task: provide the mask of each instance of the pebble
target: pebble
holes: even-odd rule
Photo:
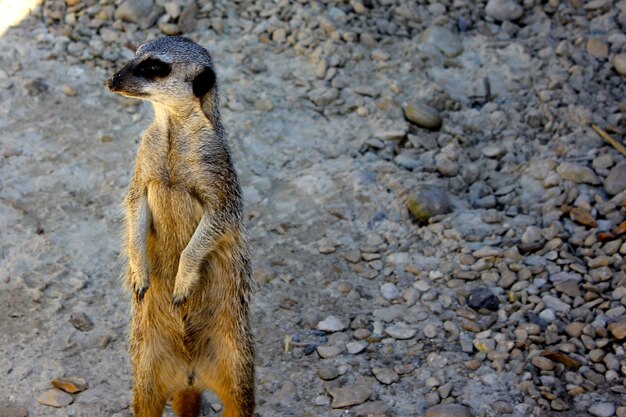
[[[400,296],[400,291],[395,284],[391,283],[386,283],[381,286],[381,293],[383,297],[387,300],[394,300],[399,298]]]
[[[336,379],[339,375],[339,372],[336,367],[332,366],[324,366],[319,369],[318,373],[319,377],[323,380],[332,380]]]
[[[596,58],[604,59],[608,58],[609,52],[609,48],[607,43],[600,39],[596,38],[592,38],[587,41],[586,49],[588,54]]]
[[[608,325],[608,329],[615,338],[619,340],[626,338],[626,321],[622,321],[624,322],[620,322],[612,323]]]
[[[595,185],[600,184],[600,181],[595,173],[590,168],[578,165],[573,163],[567,162],[562,162],[557,168],[557,172],[563,179],[575,182],[576,183],[585,183]]]
[[[51,381],[51,383],[54,387],[62,390],[68,393],[72,394],[84,391],[89,387],[86,382],[83,378],[77,377],[62,377],[60,378],[56,378]]]
[[[608,195],[616,195],[625,190],[626,190],[626,161],[622,161],[616,165],[610,170],[608,175],[604,183],[604,188]]]
[[[472,417],[471,410],[467,407],[462,405],[456,404],[449,403],[445,404],[441,404],[430,408],[425,412],[424,417]]]
[[[542,370],[546,371],[550,371],[554,368],[554,364],[550,359],[540,356],[536,356],[531,359],[531,363],[536,367]]]
[[[426,325],[425,325],[423,329],[423,332],[426,337],[432,339],[438,336],[439,334],[439,330],[437,326],[434,324],[430,323]]]
[[[367,345],[366,343],[360,342],[350,342],[346,343],[346,348],[348,352],[349,353],[353,355],[358,354],[362,352],[366,349]]]
[[[0,417],[28,417],[28,412],[26,408],[18,406],[1,406],[0,404]]]
[[[626,53],[620,53],[615,56],[613,60],[613,64],[615,69],[618,73],[622,75],[626,75]]]
[[[440,128],[442,124],[442,119],[438,110],[422,102],[417,101],[406,105],[404,108],[404,113],[407,119],[419,127],[435,130]]]
[[[489,0],[485,9],[486,14],[492,18],[498,21],[510,21],[518,19],[522,16],[524,11],[523,7],[519,5],[516,1],[512,0]]]
[[[446,192],[441,188],[437,186],[424,184],[416,187],[407,200],[407,207],[412,216],[421,223],[427,223],[431,217],[449,213],[452,209]]]
[[[567,313],[571,310],[571,306],[560,299],[556,297],[549,295],[542,296],[542,300],[547,307],[559,312]]]
[[[340,348],[336,346],[329,346],[324,345],[320,346],[317,346],[316,350],[318,354],[322,359],[326,359],[331,358],[338,356],[341,352]]]
[[[273,105],[271,101],[270,100],[265,98],[261,98],[261,99],[256,100],[254,104],[255,109],[260,111],[267,112],[271,111],[273,109]]]
[[[463,52],[463,48],[461,40],[458,36],[446,28],[441,26],[432,26],[421,33],[420,38],[421,42],[429,44],[434,46],[442,52],[447,57],[452,58],[458,56]]]
[[[389,368],[373,368],[373,373],[377,380],[383,384],[388,385],[392,383],[397,382],[399,378],[398,374]]]
[[[69,320],[72,325],[77,329],[83,332],[87,332],[93,329],[94,325],[90,318],[83,311],[78,313],[72,313]]]
[[[323,320],[318,323],[317,326],[318,329],[327,332],[339,332],[344,330],[348,328],[348,324],[335,316],[330,315]]]
[[[401,340],[409,339],[413,338],[416,334],[417,330],[409,327],[403,323],[398,323],[388,327],[383,331],[388,335],[396,339]]]
[[[281,28],[277,28],[272,34],[272,40],[277,43],[283,43],[286,39],[286,33],[285,29]]]
[[[116,20],[124,20],[130,22],[139,23],[140,28],[145,29],[153,25],[156,21],[163,11],[163,8],[155,5],[154,0],[125,0],[120,4],[115,12],[114,16]]]
[[[603,403],[597,403],[590,406],[588,410],[590,414],[596,417],[612,417],[615,413],[615,404],[608,402]]]
[[[62,91],[66,96],[73,97],[77,95],[76,91],[71,87],[66,85],[62,87]]]
[[[468,306],[476,310],[485,309],[492,311],[497,311],[499,307],[499,301],[495,295],[488,288],[484,287],[478,287],[472,291],[468,299]]]
[[[379,49],[374,49],[371,53],[371,57],[373,61],[386,61],[390,60],[391,56],[390,54],[386,52]]]
[[[356,405],[364,403],[372,394],[371,390],[365,385],[358,384],[351,386],[347,386],[340,388],[326,388],[333,399],[331,404],[332,408],[342,408]]]
[[[65,407],[71,404],[74,400],[72,396],[60,390],[56,389],[51,389],[41,394],[37,399],[38,402],[44,405],[59,408]]]

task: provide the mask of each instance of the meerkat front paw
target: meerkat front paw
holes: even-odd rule
[[[199,274],[191,272],[185,272],[189,269],[182,267],[179,270],[175,279],[175,282],[172,300],[172,306],[177,308],[184,304],[189,297],[191,295],[196,284],[200,280]]]
[[[132,268],[132,289],[135,295],[136,301],[141,302],[144,297],[150,286],[149,273],[148,266],[141,268]]]

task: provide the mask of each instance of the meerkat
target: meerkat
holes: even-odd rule
[[[254,346],[248,316],[252,285],[251,270],[243,221],[242,194],[220,117],[218,89],[213,63],[208,51],[191,40],[181,37],[164,37],[141,45],[131,61],[107,81],[108,88],[117,94],[152,102],[155,118],[143,136],[137,152],[135,168],[124,201],[125,217],[124,250],[127,260],[125,283],[132,295],[129,350],[134,373],[132,409],[135,417],[160,417],[168,399],[172,398],[172,407],[179,417],[199,416],[201,392],[206,389],[214,391],[223,402],[223,417],[251,417],[255,406],[254,381]]]

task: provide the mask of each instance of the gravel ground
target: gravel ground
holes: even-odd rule
[[[217,66],[226,126],[246,198],[257,288],[252,318],[257,344],[258,416],[567,416],[626,417],[626,268],[626,161],[591,128],[595,124],[620,142],[626,131],[623,75],[626,71],[626,1],[596,0],[372,1],[278,1],[45,0],[22,22],[0,37],[0,260],[0,416],[129,416],[131,372],[126,353],[127,296],[121,292],[119,255],[120,201],[130,176],[137,142],[152,116],[149,106],[109,94],[102,83],[145,41],[166,34],[185,34],[210,49]],[[222,405],[207,393],[202,415],[217,416]]]

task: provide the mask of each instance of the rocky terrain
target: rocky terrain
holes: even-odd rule
[[[246,197],[257,290],[252,314],[257,343],[258,416],[537,416],[626,417],[626,279],[623,259],[626,254],[626,161],[618,146],[626,131],[624,80],[626,73],[626,0],[488,0],[214,1],[170,0],[43,0],[24,20],[0,37],[0,261],[0,417],[46,416],[129,417],[131,374],[125,348],[128,302],[119,282],[119,204],[130,175],[137,143],[152,114],[149,106],[105,92],[103,81],[131,57],[136,46],[157,36],[183,34],[208,47],[217,65],[225,122]],[[219,400],[207,393],[202,415],[219,416]],[[609,145],[597,132],[611,136],[618,145]]]

